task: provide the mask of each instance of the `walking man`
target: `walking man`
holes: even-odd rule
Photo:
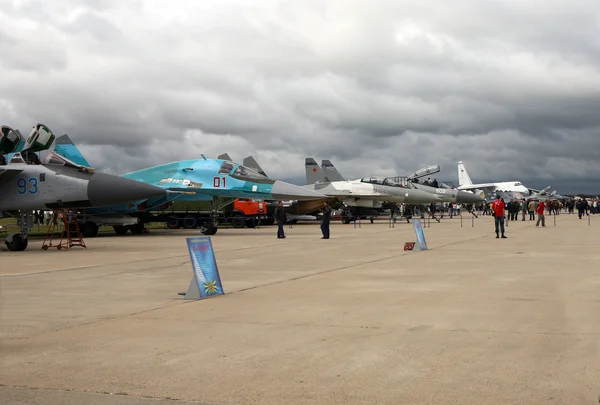
[[[535,220],[535,203],[533,200],[529,200],[528,205],[529,216],[529,220]]]
[[[499,237],[500,232],[502,238],[506,238],[505,233],[504,217],[505,213],[505,205],[499,194],[498,196],[497,194],[496,199],[492,205],[492,209],[495,221],[495,228],[496,238],[500,238]]]
[[[286,237],[285,235],[283,226],[286,220],[286,214],[283,206],[283,202],[279,201],[278,205],[276,208],[274,213],[274,217],[277,221],[278,229],[277,234],[277,238],[278,238],[282,239]]]
[[[538,216],[537,222],[536,223],[536,227],[538,227],[541,221],[543,227],[545,227],[545,218],[544,211],[545,207],[544,202],[540,200],[536,208],[536,212]]]
[[[329,239],[330,235],[330,231],[329,227],[330,223],[331,215],[332,210],[327,201],[324,204],[323,213],[323,217],[321,223],[321,229],[323,236],[321,239]]]

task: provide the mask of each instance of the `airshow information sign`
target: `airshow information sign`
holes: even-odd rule
[[[427,244],[425,238],[423,228],[420,219],[414,219],[413,217],[413,224],[415,231],[417,239],[414,250],[428,250]]]
[[[198,237],[194,238],[186,238],[189,252],[193,269],[193,277],[185,295],[185,299],[201,299],[216,295],[220,295],[224,294],[210,237]]]

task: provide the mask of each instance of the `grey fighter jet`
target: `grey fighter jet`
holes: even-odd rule
[[[305,163],[307,182],[317,179],[317,183],[309,184],[303,187],[325,194],[329,197],[342,198],[347,206],[377,208],[381,207],[383,202],[414,204],[426,204],[442,202],[441,198],[437,195],[413,188],[409,188],[390,177],[366,177],[361,179],[345,181],[329,181],[326,175],[321,168],[313,158],[306,158]]]
[[[477,204],[485,201],[482,197],[468,192],[442,187],[433,187],[414,182],[412,180],[431,175],[440,171],[440,165],[432,165],[423,168],[406,177],[388,177],[387,180],[390,183],[397,184],[408,189],[414,189],[438,196],[439,202],[456,202],[462,204]],[[337,181],[333,179],[344,179],[339,172],[329,160],[322,160],[322,168],[325,173],[326,178],[332,181]],[[425,204],[423,203],[415,203],[418,204]]]
[[[52,153],[45,157],[43,164],[30,150],[42,150],[38,139],[46,146],[51,145],[55,136],[44,126],[34,130],[23,150],[14,154],[7,165],[0,166],[0,212],[5,212],[11,216],[20,216],[20,233],[9,234],[5,242],[10,251],[21,251],[27,248],[27,235],[33,224],[31,211],[63,208],[74,209],[109,206],[128,203],[165,195],[166,191],[161,188],[126,178],[97,172],[93,169],[80,166],[59,155]],[[29,152],[29,159],[23,156],[24,152]]]

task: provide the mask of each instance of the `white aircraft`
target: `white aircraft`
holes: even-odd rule
[[[532,191],[539,191],[537,190],[533,190],[528,188],[518,181],[473,184],[473,183],[462,161],[458,161],[458,175],[459,185],[458,190],[470,191],[476,194],[481,194],[482,192],[486,194],[503,191],[504,192],[516,192],[521,194],[526,197],[529,196]]]

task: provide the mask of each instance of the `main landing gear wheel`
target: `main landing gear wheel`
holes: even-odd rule
[[[82,225],[80,225],[82,235],[87,238],[90,237],[95,237],[98,235],[99,227],[95,223],[91,222],[87,221],[89,222],[86,222]]]
[[[10,239],[10,242],[8,237],[5,243],[7,247],[10,251],[23,251],[27,248],[28,244],[28,239],[18,234],[14,234],[11,241]]]
[[[126,226],[120,225],[114,225],[113,228],[116,234],[119,235],[124,235],[127,233],[128,229]]]
[[[131,225],[130,230],[132,234],[137,235],[142,234],[144,231],[144,223],[137,223],[133,225]]]
[[[208,221],[203,223],[200,229],[202,234],[207,235],[214,235],[216,234],[218,229],[213,222],[208,222]]]

